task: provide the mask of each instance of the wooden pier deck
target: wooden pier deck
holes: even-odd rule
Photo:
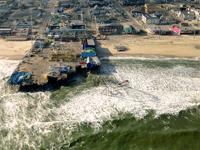
[[[39,49],[32,49],[23,59],[16,70],[16,72],[28,72],[32,74],[31,80],[33,81],[29,82],[32,84],[43,85],[48,83],[48,77],[51,72],[51,68],[56,68],[64,66],[70,66],[71,70],[74,71],[76,70],[76,67],[79,61],[80,54],[82,50],[81,47],[81,43],[79,42],[63,42],[58,45],[60,46],[52,46],[47,48]],[[63,78],[61,76],[57,75],[58,79],[59,79]],[[68,78],[67,77],[66,74],[64,77]]]

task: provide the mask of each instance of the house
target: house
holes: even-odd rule
[[[193,8],[191,8],[184,6],[186,7],[181,7],[180,9],[181,13],[180,17],[184,20],[190,20],[188,21],[196,20],[200,20],[200,12],[197,10]]]
[[[172,29],[170,25],[158,25],[160,26],[155,26],[151,27],[152,31],[156,34],[161,35],[172,35],[173,34]]]
[[[10,36],[11,35],[12,29],[10,28],[0,28],[0,36]]]
[[[87,39],[87,43],[86,47],[89,48],[96,48],[96,44],[94,39]]]
[[[185,23],[182,23],[181,26],[181,34],[195,34],[199,33],[199,30],[198,30],[193,26],[189,24]]]
[[[59,1],[59,7],[63,8],[64,9],[72,8],[73,7],[73,3],[72,3],[68,1]]]
[[[169,25],[178,24],[182,22],[182,20],[180,19],[175,19],[166,17],[162,17],[160,20],[160,23],[158,24],[163,25]]]
[[[23,21],[19,21],[21,22],[17,22],[16,27],[17,28],[31,28],[32,24],[31,26],[31,22]]]
[[[86,38],[90,38],[92,35],[91,31],[86,29],[74,29],[62,28],[60,29],[56,29],[52,31],[52,33],[54,37],[55,40],[62,41],[67,41],[65,42],[72,41],[79,41]]]
[[[160,17],[156,16],[158,15],[153,14],[149,14],[147,17],[147,22],[150,24],[159,24],[160,22]]]
[[[133,10],[131,13],[132,13],[132,16],[138,18],[136,17],[140,17],[144,14],[142,12]]]
[[[145,4],[145,0],[121,0],[121,5],[126,6],[140,5],[144,5]]]
[[[105,35],[113,35],[122,34],[123,32],[123,25],[119,24],[115,24],[114,23],[110,24],[105,24],[99,25],[98,30],[100,34]]]
[[[123,27],[124,28],[123,31],[124,34],[137,34],[141,31],[140,30],[129,24],[124,24]]]
[[[28,37],[31,33],[32,32],[31,27],[31,23],[29,22],[24,21],[22,22],[18,22],[15,26],[14,28],[13,26],[12,35],[13,36],[20,37],[24,37],[28,38]]]
[[[10,8],[2,8],[4,9],[0,9],[0,19],[6,19],[3,17],[11,12]]]
[[[86,27],[86,25],[83,21],[79,20],[72,20],[70,24],[71,29],[85,29]]]
[[[107,0],[108,1],[98,0],[90,0],[89,3],[89,5],[91,8],[97,6],[101,7],[105,6],[109,6],[111,3],[111,1]]]
[[[175,0],[145,0],[146,3],[158,3],[162,4],[167,3],[172,3],[177,1]]]
[[[0,7],[3,6],[4,6],[8,3],[7,2],[6,0],[1,0],[0,3]]]
[[[28,39],[29,34],[30,36],[31,30],[28,28],[14,28],[12,31],[12,36],[21,37],[27,37]]]
[[[48,26],[48,32],[50,32],[56,29],[60,29],[60,27],[58,23],[55,23]]]

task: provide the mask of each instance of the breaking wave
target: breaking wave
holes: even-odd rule
[[[113,83],[107,82],[97,87],[85,89],[60,105],[55,105],[50,98],[51,92],[22,93],[12,93],[6,89],[6,82],[5,78],[9,76],[16,67],[19,61],[0,60],[0,65],[0,121],[0,149],[26,149],[53,148],[58,149],[64,144],[69,143],[72,139],[72,134],[76,129],[77,127],[83,123],[88,123],[97,128],[101,127],[101,126],[104,121],[111,120],[122,113],[129,113],[138,118],[143,118],[148,112],[148,110],[154,110],[157,116],[164,114],[175,114],[190,107],[198,106],[200,102],[200,69],[181,65],[177,65],[173,67],[146,67],[139,63],[139,64],[126,63],[122,65],[105,63],[102,67],[102,76],[108,76],[113,78],[119,82]]]

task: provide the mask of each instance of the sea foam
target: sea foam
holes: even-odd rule
[[[176,114],[180,111],[199,104],[200,102],[200,70],[196,70],[195,68],[188,68],[181,66],[170,68],[147,68],[143,67],[139,68],[132,65],[124,65],[126,66],[116,67],[115,71],[110,75],[115,78],[120,82],[128,81],[128,82],[125,86],[111,85],[110,84],[103,86],[94,88],[83,92],[79,95],[75,96],[71,101],[66,103],[56,110],[57,114],[57,119],[64,120],[67,118],[71,117],[72,120],[76,122],[80,121],[93,123],[97,124],[110,119],[114,116],[116,117],[119,113],[131,113],[136,117],[141,118],[145,116],[149,110],[154,110],[157,116],[164,113]],[[113,71],[107,65],[103,67],[103,72],[108,74]]]
[[[182,66],[177,66],[170,68],[165,68],[157,67],[151,68],[128,64],[115,66],[114,70],[111,65],[102,65],[102,72],[116,79],[120,83],[126,82],[122,85],[107,83],[98,87],[83,90],[80,94],[73,96],[69,101],[57,106],[55,106],[50,98],[51,92],[21,93],[12,93],[5,90],[6,79],[13,72],[19,62],[17,61],[0,60],[0,65],[0,118],[0,131],[2,131],[0,135],[0,148],[9,149],[11,145],[15,145],[15,149],[21,149],[25,145],[33,149],[37,149],[40,147],[44,137],[57,132],[58,127],[61,133],[60,132],[57,136],[58,141],[67,140],[61,129],[71,131],[79,124],[84,123],[89,123],[96,127],[100,127],[104,121],[111,120],[120,113],[130,113],[137,118],[141,118],[145,116],[149,110],[154,110],[157,116],[164,113],[176,114],[180,111],[200,104],[200,70],[193,68]],[[71,132],[69,132],[67,137],[70,139]],[[7,132],[6,136],[2,133]]]

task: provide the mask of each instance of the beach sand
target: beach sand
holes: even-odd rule
[[[7,41],[3,39],[0,39],[0,58],[3,59],[8,59],[15,60],[22,59],[26,52],[29,51],[32,46],[32,42],[30,41]]]
[[[155,56],[178,57],[183,58],[181,57],[189,58],[200,57],[200,37],[188,36],[139,36],[129,35],[125,35],[123,36],[109,36],[108,39],[110,40],[103,40],[99,41],[99,45],[98,50],[99,56],[103,57],[114,56],[144,56],[148,57]],[[116,50],[116,46],[125,46],[129,49],[128,50],[123,52],[119,52]]]
[[[196,57],[200,58],[200,37],[188,36],[154,36],[156,35],[150,36],[144,36],[128,35],[124,35],[122,36],[110,36],[109,35],[108,40],[100,40],[98,41],[98,45],[99,45],[97,50],[100,57],[118,56],[123,57],[128,56],[142,56],[147,57],[160,56],[169,57],[192,58],[196,58]],[[31,41],[7,41],[3,39],[0,39],[0,58],[2,59],[6,59],[17,60],[22,59],[26,52],[30,50],[32,43]],[[119,52],[116,50],[116,46],[125,46],[129,49],[128,50],[123,52]]]

